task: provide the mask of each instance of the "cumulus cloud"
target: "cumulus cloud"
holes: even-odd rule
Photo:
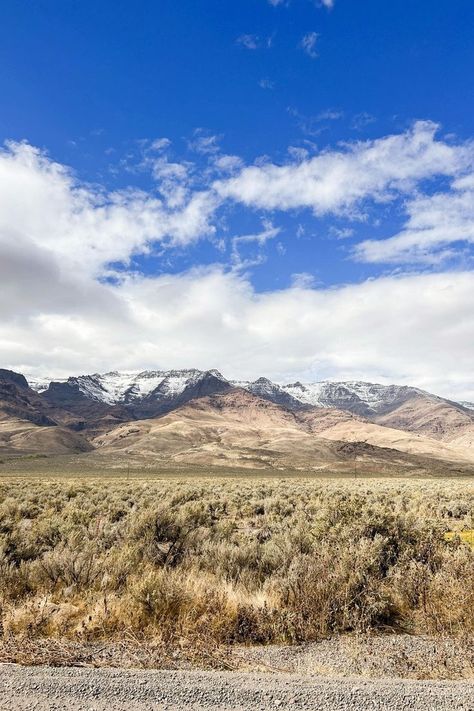
[[[444,259],[453,256],[452,250],[445,248],[456,243],[474,244],[474,173],[453,181],[450,192],[442,192],[429,196],[419,196],[407,202],[406,208],[409,218],[403,230],[390,238],[379,240],[367,240],[356,246],[355,254],[360,260],[369,262],[404,263],[422,262],[429,263],[438,263]]]
[[[71,171],[51,160],[37,149],[27,144],[10,143],[0,154],[0,236],[13,230],[24,237],[33,247],[52,253],[62,263],[63,268],[100,274],[104,265],[111,261],[128,261],[132,254],[146,252],[152,242],[159,241],[186,244],[214,231],[209,219],[215,208],[215,200],[210,194],[196,193],[179,205],[179,209],[174,210],[152,194],[133,189],[109,192],[99,187],[85,186],[77,181]],[[176,181],[178,167],[161,164],[162,177]]]
[[[215,214],[225,201],[231,201],[267,211],[309,208],[316,214],[352,215],[366,208],[368,201],[383,202],[416,189],[420,181],[437,176],[455,176],[452,193],[431,198],[418,197],[407,204],[410,220],[407,231],[386,245],[363,243],[358,253],[371,261],[379,261],[378,250],[397,249],[422,236],[424,240],[449,241],[456,230],[460,239],[467,239],[472,218],[472,187],[459,181],[473,162],[472,144],[449,144],[436,138],[437,125],[427,122],[419,122],[404,133],[349,145],[281,165],[269,162],[245,167],[239,158],[216,152],[216,137],[198,134],[196,148],[209,157],[211,172],[195,178],[196,167],[190,163],[173,161],[162,151],[169,145],[162,140],[144,160],[158,184],[156,193],[133,189],[111,191],[79,182],[71,171],[28,144],[10,143],[0,153],[0,232],[16,232],[37,249],[52,253],[63,268],[100,276],[108,262],[128,262],[132,255],[146,253],[155,243],[184,246],[216,233]],[[212,182],[212,171],[218,175],[227,175]],[[429,219],[439,224],[430,228]]]
[[[280,209],[311,208],[316,215],[348,212],[368,198],[381,202],[388,201],[396,195],[413,190],[419,181],[442,175],[455,175],[473,161],[473,149],[469,144],[451,145],[436,138],[437,125],[431,122],[418,121],[406,132],[370,141],[362,141],[348,144],[339,150],[326,151],[299,163],[277,165],[270,162],[264,164],[245,167],[238,175],[224,182],[217,182],[214,187],[222,197],[232,199],[254,207],[270,210]]]
[[[243,161],[239,156],[226,154],[220,154],[214,157],[213,162],[213,166],[216,171],[223,173],[235,173],[243,167]]]

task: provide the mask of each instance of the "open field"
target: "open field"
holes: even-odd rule
[[[405,479],[422,480],[459,480],[474,481],[474,468],[428,459],[418,460],[415,466],[405,466],[400,453],[395,456],[391,449],[386,452],[387,460],[375,462],[365,459],[356,446],[347,461],[340,460],[321,466],[286,466],[251,467],[234,462],[230,465],[224,461],[218,465],[168,461],[149,456],[114,454],[109,452],[105,455],[95,451],[89,453],[56,455],[39,453],[18,455],[0,454],[0,479],[15,476],[22,476],[46,478],[82,478],[103,479],[158,478],[185,478],[190,480],[215,479],[303,479],[383,480]],[[347,447],[351,449],[354,445],[346,442]]]
[[[207,477],[161,476],[86,476],[70,475],[46,477],[30,463],[29,474],[0,478],[0,614],[2,638],[0,660],[27,663],[96,663],[175,667],[184,665],[230,668],[240,665],[235,651],[249,645],[283,645],[313,642],[341,635],[361,635],[391,632],[453,640],[460,650],[443,656],[441,676],[471,676],[474,668],[472,637],[474,630],[474,550],[464,542],[462,531],[474,528],[474,483],[471,479],[425,480]]]

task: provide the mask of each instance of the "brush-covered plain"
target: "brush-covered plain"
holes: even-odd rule
[[[161,650],[161,656],[147,652],[148,664],[166,664],[179,655],[203,665],[225,663],[221,652],[242,645],[291,644],[316,641],[343,633],[395,632],[463,640],[472,645],[474,629],[474,550],[459,536],[446,533],[474,529],[474,483],[470,480],[387,480],[203,478],[135,478],[5,478],[0,481],[0,624],[2,661],[68,663],[88,649],[90,663],[101,646],[133,644],[136,648]],[[65,649],[77,649],[62,660]]]

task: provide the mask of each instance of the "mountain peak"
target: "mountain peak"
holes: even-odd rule
[[[21,388],[29,388],[29,384],[24,375],[11,370],[5,369],[0,369],[0,380],[7,382],[12,383]]]

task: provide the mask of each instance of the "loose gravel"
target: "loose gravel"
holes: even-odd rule
[[[280,673],[264,674],[229,672],[165,671],[31,667],[5,664],[0,666],[0,711],[131,711],[199,711],[204,709],[218,711],[265,711],[279,709],[301,709],[323,711],[349,710],[406,711],[474,711],[474,682],[457,681],[451,682],[416,681],[395,679],[371,680],[361,678],[343,679],[312,677]]]
[[[281,646],[273,645],[233,648],[233,663],[240,661],[239,669],[254,672],[277,671],[302,675],[329,677],[354,677],[426,680],[474,680],[474,640],[410,635],[406,634],[387,634],[383,635],[341,635],[309,644]]]

